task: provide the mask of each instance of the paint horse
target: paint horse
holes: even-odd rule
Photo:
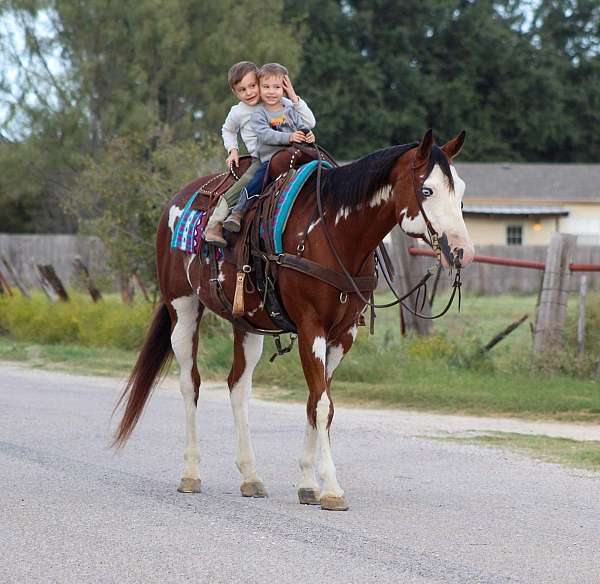
[[[445,267],[465,267],[474,259],[474,249],[462,217],[462,201],[465,185],[452,163],[464,143],[465,132],[438,148],[429,130],[420,143],[384,148],[348,165],[322,171],[321,189],[323,216],[316,216],[316,180],[307,181],[289,216],[283,238],[284,251],[294,254],[302,240],[304,257],[339,273],[341,260],[352,276],[374,276],[374,250],[396,224],[409,235],[431,242],[432,230],[447,241],[441,261]],[[180,367],[180,386],[185,404],[186,424],[185,462],[179,492],[200,492],[195,418],[200,384],[197,360],[199,322],[206,307],[233,322],[234,352],[228,383],[237,436],[235,463],[242,476],[241,492],[243,496],[264,497],[267,493],[256,467],[248,420],[248,410],[252,387],[252,375],[262,353],[263,335],[249,332],[210,295],[208,258],[169,250],[175,220],[191,194],[184,189],[164,210],[157,232],[157,268],[162,298],[120,403],[124,403],[124,414],[116,432],[115,445],[123,445],[131,433],[154,386],[167,367],[173,352]],[[303,452],[300,458],[299,501],[305,504],[320,504],[323,509],[344,510],[349,507],[336,475],[329,434],[334,413],[331,384],[334,372],[354,342],[365,303],[355,292],[343,296],[334,286],[296,270],[279,268],[277,287],[285,309],[297,328],[299,353],[308,388],[307,415]],[[244,320],[263,332],[274,329],[257,293],[246,293]],[[220,262],[217,279],[230,301],[234,298],[236,266],[225,258]]]

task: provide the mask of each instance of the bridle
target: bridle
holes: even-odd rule
[[[423,207],[416,179],[416,150],[410,168],[413,190],[420,212],[425,222],[429,237],[429,244],[436,254],[436,260],[417,284],[401,297],[395,290],[385,267],[385,262],[376,254],[376,258],[386,281],[395,298],[394,301],[384,304],[376,304],[364,296],[357,285],[353,276],[349,273],[337,251],[327,227],[324,216],[321,191],[322,155],[315,143],[318,160],[317,170],[316,191],[317,205],[322,228],[331,251],[347,279],[362,302],[373,309],[391,307],[399,304],[408,311],[418,317],[429,320],[437,319],[445,314],[450,308],[458,292],[458,307],[460,311],[461,298],[460,255],[455,259],[449,247],[446,235],[440,237],[431,223]],[[456,267],[456,274],[452,285],[453,289],[448,303],[442,312],[434,316],[424,315],[406,305],[405,300],[416,292],[415,308],[417,308],[421,289],[424,288],[423,302],[420,310],[422,310],[427,297],[427,290],[426,283],[441,265],[441,256],[442,252],[447,258],[451,266]]]

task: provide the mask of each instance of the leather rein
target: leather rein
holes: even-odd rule
[[[376,257],[387,284],[396,300],[385,304],[377,304],[371,301],[363,295],[353,276],[349,273],[336,249],[326,224],[323,210],[321,189],[322,157],[319,148],[315,145],[318,158],[316,189],[317,206],[322,228],[331,251],[351,286],[363,303],[373,309],[391,307],[399,304],[408,311],[418,317],[429,320],[437,319],[447,313],[454,301],[455,296],[458,292],[458,307],[460,311],[461,297],[460,257],[454,258],[450,249],[445,234],[440,238],[425,212],[418,190],[416,178],[416,151],[411,163],[411,175],[414,193],[418,206],[426,225],[429,237],[428,243],[436,254],[436,260],[417,284],[401,297],[393,287],[384,261],[377,252]],[[449,301],[443,311],[433,317],[417,312],[418,300],[422,288],[424,288],[423,302],[420,309],[422,312],[427,296],[427,290],[426,283],[441,264],[441,255],[443,251],[449,258],[452,265],[456,267],[456,272]],[[408,306],[404,301],[415,292],[417,292],[417,297],[415,301],[415,310]]]

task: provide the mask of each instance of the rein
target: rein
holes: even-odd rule
[[[399,296],[391,283],[383,262],[378,259],[385,279],[396,300],[385,304],[376,304],[365,297],[361,292],[354,279],[345,266],[336,249],[326,225],[322,203],[321,190],[322,158],[319,148],[315,146],[318,158],[316,188],[317,205],[323,231],[331,251],[346,277],[353,287],[354,291],[365,304],[373,309],[378,308],[388,308],[399,304],[417,317],[429,320],[437,319],[447,313],[451,306],[458,290],[458,307],[460,311],[461,297],[461,288],[460,268],[458,268],[452,285],[453,290],[448,303],[442,312],[434,316],[428,316],[420,313],[406,305],[404,301],[416,291],[418,292],[415,307],[417,307],[420,290],[424,287],[423,303],[420,310],[422,310],[427,297],[426,283],[441,263],[442,244],[448,247],[445,235],[440,238],[426,215],[419,197],[415,176],[415,169],[416,152],[413,158],[411,166],[411,173],[414,193],[421,213],[426,224],[430,239],[429,243],[436,253],[436,261],[418,283],[403,296]]]

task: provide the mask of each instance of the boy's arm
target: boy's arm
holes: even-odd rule
[[[316,123],[316,120],[312,112],[306,103],[296,93],[292,83],[290,77],[287,75],[283,77],[283,84],[284,90],[289,99],[289,102],[293,107],[295,111],[299,114],[307,129],[311,129],[315,127]],[[287,101],[284,97],[284,103]]]
[[[222,137],[225,149],[229,152],[234,148],[239,150],[238,146],[237,135],[240,128],[239,120],[233,106],[228,114],[222,127]]]
[[[270,145],[288,145],[291,133],[283,131],[277,131],[272,129],[269,124],[269,120],[265,111],[259,111],[252,114],[251,123],[252,128],[255,132],[259,143]]]
[[[316,120],[314,115],[307,104],[302,98],[298,97],[298,101],[292,103],[293,108],[296,113],[300,116],[305,125],[309,130],[315,127],[316,123]]]

